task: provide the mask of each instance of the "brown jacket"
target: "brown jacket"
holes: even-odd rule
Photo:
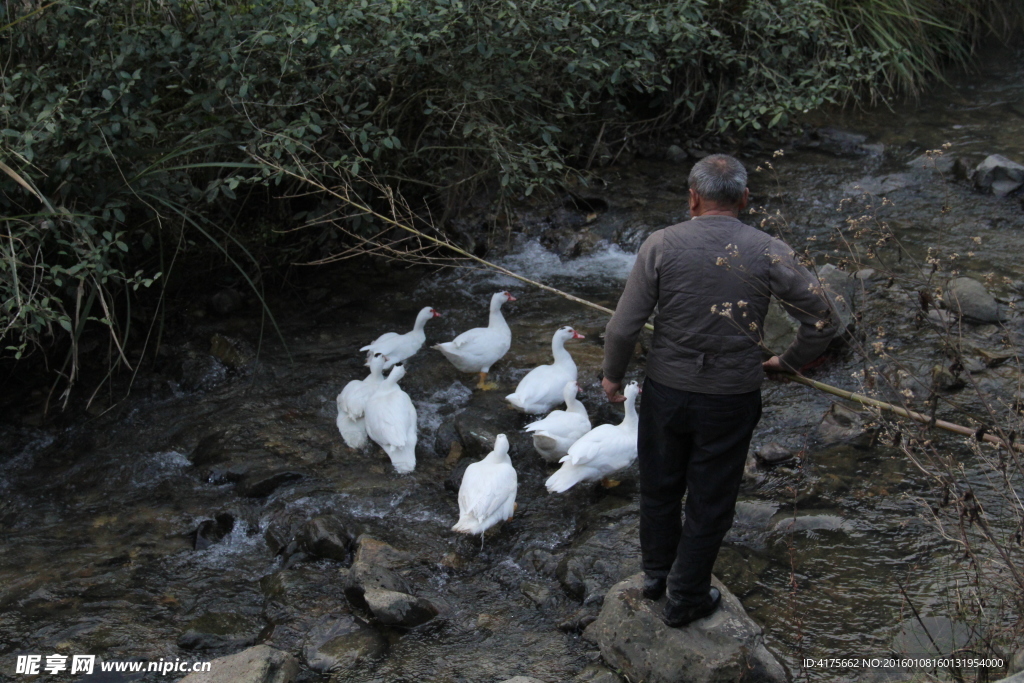
[[[657,306],[653,337],[645,374],[664,385],[681,390],[715,394],[740,394],[757,389],[763,380],[761,343],[764,319],[773,294],[801,325],[794,343],[780,355],[782,363],[793,370],[821,355],[836,331],[838,317],[815,276],[799,264],[792,250],[783,242],[732,217],[712,215],[700,217],[656,231],[642,245],[615,312],[606,328],[604,374],[610,381],[622,381],[640,331]]]

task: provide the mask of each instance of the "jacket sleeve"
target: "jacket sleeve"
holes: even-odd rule
[[[769,248],[770,270],[770,290],[789,314],[800,323],[796,338],[780,355],[780,360],[783,365],[794,371],[821,355],[837,332],[839,316],[816,276],[799,263],[792,249],[779,240],[773,240]]]
[[[658,266],[662,238],[661,231],[656,231],[642,244],[614,314],[606,327],[605,334],[603,372],[606,379],[620,383],[624,377],[638,337],[658,301]]]

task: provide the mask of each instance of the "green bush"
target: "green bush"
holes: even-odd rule
[[[590,164],[600,144],[616,153],[640,137],[681,125],[699,131],[759,129],[784,124],[792,114],[858,96],[879,96],[898,86],[914,88],[948,56],[964,60],[997,0],[581,0],[576,2],[492,0],[269,0],[261,3],[220,0],[93,0],[45,5],[4,1],[0,6],[0,158],[8,168],[0,177],[4,254],[0,290],[4,346],[17,354],[70,326],[76,333],[89,315],[113,325],[117,314],[82,310],[80,300],[108,302],[162,271],[160,245],[204,244],[245,272],[304,258],[311,250],[332,248],[339,237],[328,228],[289,239],[255,219],[229,230],[239,212],[301,189],[297,176],[330,182],[339,175],[357,189],[368,174],[404,195],[450,211],[485,184],[509,198],[552,187],[567,174]],[[303,218],[280,201],[282,223]],[[364,217],[354,215],[352,227],[369,231]]]

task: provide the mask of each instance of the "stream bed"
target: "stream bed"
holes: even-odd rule
[[[60,429],[34,426],[15,409],[0,428],[0,680],[32,680],[12,674],[18,654],[92,654],[108,661],[208,660],[262,642],[300,656],[300,681],[501,681],[522,674],[553,682],[597,674],[601,657],[578,628],[596,615],[604,590],[639,570],[635,464],[612,490],[588,485],[549,496],[542,485],[552,469],[534,453],[520,429],[532,419],[512,411],[501,399],[532,366],[549,361],[551,333],[569,324],[587,336],[569,346],[579,368],[581,395],[594,424],[621,420],[621,408],[605,404],[598,386],[605,315],[489,271],[393,267],[336,275],[303,291],[278,314],[285,345],[264,329],[257,310],[194,318],[188,339],[171,347],[159,369],[141,372],[129,397],[111,402],[111,410]],[[880,247],[858,287],[859,345],[881,344],[908,371],[894,390],[919,408],[926,394],[912,383],[946,361],[943,332],[920,313],[919,291],[885,270],[937,286],[956,272],[983,281],[1007,313],[1003,325],[962,325],[958,337],[975,350],[1015,353],[1024,324],[1014,307],[1024,294],[1022,199],[979,194],[968,182],[907,163],[949,142],[944,154],[979,160],[995,152],[1024,163],[1024,62],[1017,55],[896,111],[877,110],[831,114],[823,130],[783,150],[744,148],[755,204],[795,248],[808,250],[818,265],[848,261],[851,245],[839,237],[851,216],[889,225],[903,248]],[[952,618],[959,574],[952,547],[925,513],[936,495],[928,477],[891,444],[826,438],[818,426],[837,398],[799,386],[765,383],[763,416],[752,449],[774,444],[799,455],[793,463],[752,473],[715,571],[764,630],[767,647],[797,679],[882,680],[899,672],[804,668],[807,658],[885,657],[913,631],[912,610],[929,619]],[[545,230],[551,217],[538,214],[526,235],[508,235],[504,267],[613,308],[641,241],[651,231],[686,218],[686,164],[642,160],[598,171],[599,180],[577,193],[593,199],[584,209],[576,199],[557,211],[577,214],[578,238],[566,249],[564,228]],[[402,551],[405,580],[440,610],[436,618],[411,630],[369,624],[367,643],[344,669],[330,673],[309,666],[320,636],[342,617],[365,619],[344,594],[349,556],[322,556],[291,544],[310,520],[327,517]],[[366,376],[359,348],[386,330],[406,331],[423,305],[443,313],[426,326],[427,344],[410,362],[403,384],[419,411],[416,472],[398,476],[380,449],[347,449],[335,428],[335,397],[347,381]],[[516,516],[481,542],[449,531],[458,516],[457,486],[466,463],[484,454],[468,434],[508,430],[520,483]],[[491,371],[499,391],[481,392],[430,346],[485,322],[489,295],[505,288],[519,299],[503,309],[513,331],[512,351]],[[968,412],[1011,405],[1018,395],[1019,370],[1012,361],[979,369],[951,401]],[[855,391],[864,379],[864,355],[856,350],[835,351],[813,378]],[[982,497],[990,484],[963,437],[935,435],[939,447],[955,455]],[[153,673],[82,676],[83,681],[169,680]],[[453,463],[451,442],[460,440],[465,458]],[[851,237],[854,250],[868,251],[871,240]],[[80,680],[66,671],[45,680]],[[938,416],[963,421],[950,407]],[[627,379],[642,378],[641,361]]]

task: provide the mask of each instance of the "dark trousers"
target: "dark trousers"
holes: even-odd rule
[[[723,539],[732,525],[735,507],[752,433],[761,416],[760,390],[738,395],[718,395],[683,391],[667,387],[648,378],[644,383],[638,429],[638,456],[640,472],[640,537],[643,569],[649,577],[667,577],[667,592],[670,600],[681,605],[695,605],[704,600],[710,589],[711,573]],[[683,496],[687,493],[684,523],[681,518]]]

